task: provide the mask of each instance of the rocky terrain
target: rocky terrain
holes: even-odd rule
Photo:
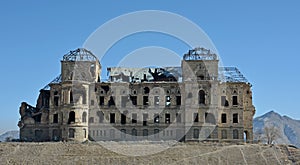
[[[154,144],[150,142],[138,142],[133,143],[127,142],[106,142],[107,146],[104,148],[101,143],[91,142],[85,144],[77,143],[64,143],[60,142],[56,143],[0,143],[0,164],[161,164],[159,165],[168,164],[239,164],[268,164],[272,165],[277,164],[300,164],[300,150],[295,148],[284,145],[241,144],[213,143],[174,143],[162,142]],[[109,146],[114,149],[115,153],[106,147]],[[148,156],[147,152],[154,152]],[[159,152],[155,153],[160,149],[164,149]]]
[[[274,111],[271,111],[261,116],[255,118],[253,122],[254,130],[255,137],[254,135],[254,137],[257,141],[259,138],[259,132],[263,132],[264,131],[264,127],[268,127],[273,126],[276,128],[276,132],[278,136],[279,137],[275,138],[275,143],[278,144],[291,144],[296,146],[300,149],[300,121],[291,118],[286,116],[282,116]]]

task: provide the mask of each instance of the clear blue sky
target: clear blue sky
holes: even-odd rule
[[[298,105],[300,90],[299,86],[300,78],[299,74],[300,68],[299,62],[300,58],[299,50],[300,44],[300,2],[296,0],[284,1],[260,1],[256,0],[244,2],[239,0],[221,1],[180,1],[172,0],[160,1],[156,0],[146,1],[119,1],[115,0],[105,1],[66,1],[50,0],[38,1],[28,0],[24,1],[8,0],[1,0],[0,5],[0,45],[1,49],[0,72],[1,77],[0,96],[1,105],[0,126],[0,132],[18,129],[17,124],[19,117],[19,106],[23,100],[35,106],[39,90],[60,73],[60,61],[65,53],[82,46],[87,37],[101,25],[111,19],[123,14],[140,10],[160,10],[172,12],[186,17],[202,28],[211,38],[218,50],[225,66],[237,66],[253,85],[253,99],[257,110],[256,115],[261,115],[268,111],[272,110],[300,120],[300,109]],[[130,46],[121,42],[112,49],[108,54],[123,53],[126,54],[142,46],[153,45],[166,47],[180,54],[188,50],[185,45],[175,39],[173,40],[165,36],[149,34],[145,34],[134,40],[127,38]],[[114,61],[107,58],[105,65],[113,65]],[[163,40],[151,40],[156,37]],[[169,41],[168,43],[161,41]]]

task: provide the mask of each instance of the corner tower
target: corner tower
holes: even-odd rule
[[[88,139],[88,121],[89,111],[90,89],[95,83],[100,81],[101,66],[96,56],[89,51],[83,48],[79,48],[64,55],[61,64],[61,82],[58,84],[50,84],[51,88],[51,93],[53,97],[52,102],[52,106],[50,109],[50,123],[52,122],[52,133],[50,135],[54,141],[57,136],[60,139],[65,140],[84,141]]]

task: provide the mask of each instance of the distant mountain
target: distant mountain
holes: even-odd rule
[[[254,132],[254,139],[258,141],[259,136],[259,132],[263,132],[265,127],[275,126],[274,127],[278,130],[277,134],[278,133],[280,137],[275,140],[275,143],[280,144],[291,144],[296,146],[300,149],[300,120],[296,120],[286,116],[282,116],[274,111],[271,111],[259,117],[256,117],[253,122]]]
[[[5,141],[7,137],[11,137],[13,139],[19,139],[19,131],[15,130],[11,131],[8,131],[0,135],[0,141],[3,142]]]

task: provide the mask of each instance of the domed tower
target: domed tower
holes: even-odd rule
[[[92,87],[95,83],[100,81],[101,67],[100,63],[96,56],[89,51],[83,48],[79,48],[63,56],[63,60],[61,62],[61,81],[60,85],[61,105],[59,105],[59,114],[61,114],[61,122],[60,127],[62,140],[84,141],[88,139],[88,122],[90,93],[89,92]]]

